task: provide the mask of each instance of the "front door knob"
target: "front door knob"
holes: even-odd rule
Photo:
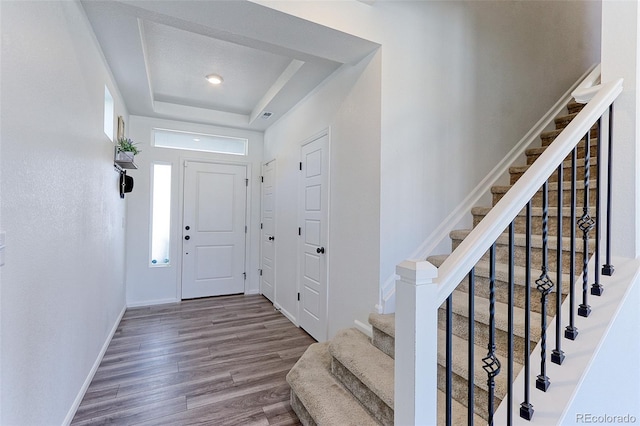
[[[188,235],[187,234],[184,238],[186,239],[184,240],[190,240],[190,236]]]

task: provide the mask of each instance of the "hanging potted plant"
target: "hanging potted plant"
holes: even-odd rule
[[[133,162],[134,156],[142,151],[137,148],[137,144],[128,138],[121,137],[117,140],[116,151],[116,161],[125,162]]]

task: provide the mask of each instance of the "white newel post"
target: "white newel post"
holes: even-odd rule
[[[433,281],[437,276],[437,267],[426,261],[413,261],[407,260],[396,266],[396,272],[399,277],[396,284],[395,379],[394,420],[396,426],[423,425],[437,425],[437,302],[437,284]]]

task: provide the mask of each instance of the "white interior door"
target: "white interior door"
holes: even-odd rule
[[[329,175],[328,171],[329,161],[329,136],[326,134],[303,145],[301,149],[301,162],[299,208],[301,219],[299,254],[299,285],[300,291],[299,314],[299,325],[318,341],[327,340],[327,303],[328,297],[327,274],[328,206]]]
[[[189,161],[185,163],[184,198],[183,231],[182,299],[241,293],[244,293],[245,272],[246,218],[246,166],[193,162]]]
[[[262,192],[261,233],[261,276],[260,287],[261,293],[271,301],[275,301],[275,218],[274,214],[275,202],[275,159],[263,165],[262,170]]]

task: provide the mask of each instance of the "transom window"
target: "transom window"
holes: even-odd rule
[[[156,147],[179,149],[236,155],[247,155],[248,145],[248,139],[233,137],[181,131],[155,128],[153,131],[154,135],[153,142]]]

